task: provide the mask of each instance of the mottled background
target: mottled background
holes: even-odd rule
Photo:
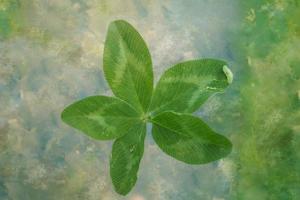
[[[300,0],[113,0],[0,0],[0,200],[116,200],[121,199],[140,200],[300,200]],[[118,196],[114,191],[109,176],[108,161],[112,142],[95,141],[62,123],[60,113],[64,107],[72,102],[90,95],[111,93],[103,76],[102,65],[103,44],[108,23],[116,19],[125,19],[134,25],[144,37],[149,46],[153,59],[156,81],[163,71],[176,62],[194,58],[212,57],[226,60],[234,73],[234,81],[224,94],[213,96],[197,113],[214,129],[232,140],[234,147],[233,151],[227,158],[210,164],[195,166],[185,164],[175,160],[162,153],[154,143],[149,132],[146,141],[145,152],[140,168],[137,185],[127,197]]]

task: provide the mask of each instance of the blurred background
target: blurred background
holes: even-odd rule
[[[167,0],[163,1],[155,0],[0,0],[0,200],[83,200],[153,200],[300,200],[300,0]],[[103,75],[102,64],[103,45],[109,23],[116,19],[124,19],[136,27],[148,44],[153,60],[156,82],[165,69],[180,61],[198,58],[214,58],[226,60],[234,74],[234,80],[225,93],[213,96],[195,113],[202,118],[216,131],[230,138],[233,144],[233,152],[225,159],[205,165],[186,165],[164,154],[154,143],[149,130],[146,140],[144,156],[140,166],[138,182],[130,194],[125,197],[120,196],[114,192],[109,175],[109,159],[112,142],[95,141],[60,121],[60,114],[65,106],[77,100],[96,94],[111,94]]]

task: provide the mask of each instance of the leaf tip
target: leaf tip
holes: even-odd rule
[[[66,114],[66,108],[65,108],[61,111],[60,116],[61,120],[65,122]]]
[[[227,65],[224,65],[223,67],[223,71],[225,74],[227,78],[227,81],[230,85],[232,83],[233,79],[233,74],[231,70],[229,69]]]
[[[114,179],[112,179],[112,181],[114,188],[115,192],[119,194],[120,195],[125,196],[130,193],[135,184],[132,185],[128,184],[128,183],[124,185],[114,181]]]
[[[227,153],[224,157],[228,156],[232,151],[233,147],[233,145],[231,141],[227,138],[226,138],[228,143],[227,146]]]
[[[61,120],[65,123],[72,126],[70,123],[70,119],[72,116],[72,112],[70,112],[71,110],[70,108],[72,104],[68,106],[67,106],[61,111],[60,116]]]
[[[127,191],[122,191],[116,190],[116,191],[119,195],[126,196],[130,191],[131,190]]]
[[[125,20],[121,19],[117,19],[113,21],[109,24],[112,25],[117,25],[115,26],[121,25],[132,26],[130,23]]]

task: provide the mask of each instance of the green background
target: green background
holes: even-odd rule
[[[75,200],[116,200],[120,199],[139,200],[187,200],[295,200],[300,199],[300,6],[300,0],[168,0],[164,1],[156,0],[0,0],[0,200],[50,200],[54,199]],[[148,44],[153,60],[156,82],[163,71],[179,61],[206,57],[222,59],[228,62],[235,79],[225,93],[213,96],[196,114],[201,117],[216,131],[230,138],[233,144],[233,152],[225,159],[205,165],[186,165],[164,154],[155,144],[149,132],[146,139],[144,156],[141,163],[138,182],[130,194],[124,198],[114,192],[109,175],[109,159],[112,143],[93,140],[64,124],[60,119],[60,113],[66,105],[88,96],[98,94],[111,94],[103,75],[102,64],[103,45],[109,23],[116,19],[125,19],[136,27]]]

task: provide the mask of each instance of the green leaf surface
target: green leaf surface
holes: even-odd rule
[[[138,123],[131,128],[126,135],[118,139],[114,142],[112,152],[112,156],[110,162],[110,173],[112,181],[116,191],[120,194],[125,195],[130,191],[135,184],[137,179],[137,175],[141,158],[142,158],[144,150],[144,142],[146,131],[146,125],[143,123]]]
[[[189,114],[180,114],[172,112],[164,112],[152,119],[153,125],[152,131],[153,137],[155,141],[162,150],[167,154],[173,157],[178,160],[191,164],[202,164],[214,161],[224,157],[230,153],[232,148],[231,142],[225,137],[216,133],[207,126],[201,119]]]
[[[200,105],[204,103],[211,95],[217,92],[222,92],[228,85],[228,81],[222,67],[226,65],[226,63],[220,60],[208,59],[202,59],[200,60],[194,60],[180,63],[172,67],[165,72],[160,79],[155,89],[151,103],[150,110],[154,116],[159,113],[170,110],[175,112],[190,113],[198,109]]]
[[[87,135],[95,139],[106,140],[118,138],[124,135],[133,125],[139,121],[137,112],[127,103],[119,99],[113,97],[101,96],[92,96],[76,102],[72,104],[65,108],[61,115],[62,120],[69,125],[84,132]]]
[[[133,106],[140,112],[146,112],[151,100],[153,85],[153,76],[151,56],[145,42],[137,31],[128,23],[122,20],[118,20],[111,23],[109,26],[105,44],[103,61],[103,65],[105,76],[114,94],[121,99],[125,100]]]

